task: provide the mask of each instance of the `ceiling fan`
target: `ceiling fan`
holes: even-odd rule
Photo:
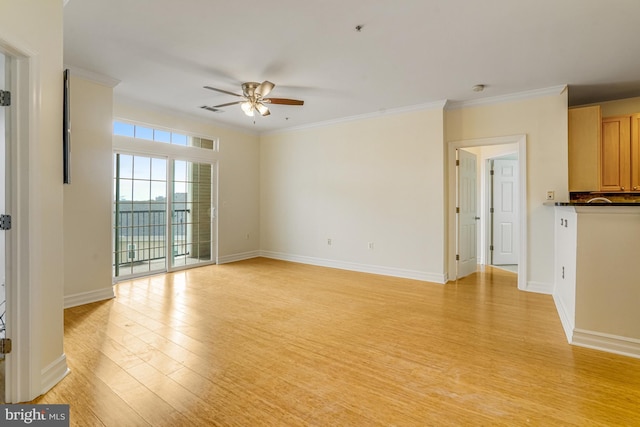
[[[244,113],[248,116],[254,116],[255,112],[263,116],[267,116],[271,114],[266,104],[297,105],[303,105],[305,101],[283,98],[265,98],[276,85],[268,81],[261,82],[263,83],[251,82],[242,83],[242,95],[237,94],[229,91],[208,86],[204,86],[204,88],[226,94],[232,95],[243,99],[238,101],[221,104],[212,107],[208,106],[202,106],[201,108],[211,111],[218,112],[223,107],[239,104]]]

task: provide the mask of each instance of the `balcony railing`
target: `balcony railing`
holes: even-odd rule
[[[166,257],[167,218],[165,209],[149,209],[145,210],[119,210],[115,219],[115,254],[114,263],[121,265],[164,258]],[[172,256],[188,255],[187,232],[189,209],[174,209],[172,213],[171,231],[172,245]]]

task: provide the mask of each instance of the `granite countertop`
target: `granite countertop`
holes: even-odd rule
[[[567,201],[563,202],[555,201],[550,201],[548,202],[544,202],[544,206],[595,206],[599,207],[606,206],[612,206],[616,207],[623,206],[636,206],[640,207],[640,202],[614,202],[610,203],[599,201],[590,203],[582,202],[573,202]]]

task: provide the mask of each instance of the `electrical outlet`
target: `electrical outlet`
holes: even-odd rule
[[[332,244],[332,240],[333,239],[329,238],[327,240],[327,245],[331,246]]]
[[[373,242],[369,242],[368,244],[368,248],[371,250],[374,249],[374,244]]]
[[[548,200],[554,200],[555,197],[554,192],[554,191],[549,190],[551,191],[547,191],[546,198]]]

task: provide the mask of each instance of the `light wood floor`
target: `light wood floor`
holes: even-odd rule
[[[459,281],[443,285],[260,259],[134,280],[116,285],[117,299],[65,310],[65,350],[72,373],[36,403],[71,403],[71,424],[79,426],[270,426],[316,425],[320,426],[533,425],[619,426],[640,425],[640,360],[567,345],[551,296],[516,291],[516,274],[491,268]]]

